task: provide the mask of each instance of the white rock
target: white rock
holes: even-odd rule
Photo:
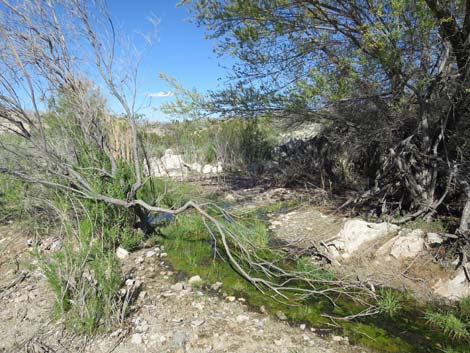
[[[227,201],[230,202],[234,202],[236,200],[234,196],[232,194],[228,194],[223,198]]]
[[[435,293],[446,298],[455,300],[463,297],[470,296],[470,283],[467,279],[465,275],[464,271],[461,267],[457,272],[454,278],[450,279],[446,281],[439,280],[433,287]]]
[[[145,324],[141,324],[143,325],[137,327],[136,330],[139,332],[144,333],[148,331],[149,330],[149,326],[146,322]]]
[[[236,317],[236,321],[240,323],[243,322],[247,321],[249,320],[249,316],[241,314]]]
[[[401,236],[397,238],[390,251],[390,255],[396,258],[396,259],[414,257],[421,251],[424,249],[424,233],[421,229],[417,229],[412,231],[407,235]]]
[[[224,298],[226,299],[224,300],[226,300],[230,302],[234,302],[236,299],[236,297],[232,296],[228,296]]]
[[[176,291],[181,291],[185,288],[184,287],[183,283],[179,282],[180,283],[177,283],[171,286],[171,290]]]
[[[137,333],[132,335],[131,341],[133,344],[137,344],[139,345],[143,343],[143,339],[141,334],[140,334]]]
[[[194,320],[191,322],[191,326],[194,327],[198,327],[202,325],[202,323],[203,325],[205,321],[204,320],[196,319],[198,320]]]
[[[398,232],[399,228],[398,226],[385,222],[381,223],[371,223],[358,219],[354,219],[346,222],[339,233],[337,239],[332,244],[343,257],[348,257],[357,250],[364,244],[367,242]]]
[[[178,169],[182,169],[181,168],[184,162],[179,154],[175,154],[171,149],[167,149],[161,159],[160,159],[163,165],[166,170]]]
[[[198,275],[194,276],[192,276],[188,281],[189,284],[191,285],[196,284],[200,284],[202,281],[201,277]]]
[[[426,234],[426,243],[432,245],[439,244],[443,243],[444,240],[442,236],[437,233],[436,233],[431,232]]]
[[[202,169],[202,173],[204,174],[208,174],[212,173],[212,166],[210,165],[204,165],[204,167]]]
[[[306,329],[306,325],[304,324],[302,324],[299,326],[301,330],[305,330]]]
[[[190,170],[200,173],[201,173],[203,168],[201,164],[199,163],[191,163],[193,164],[189,164],[189,166]]]
[[[284,321],[288,319],[284,312],[280,311],[277,311],[276,313],[276,317],[280,320]]]
[[[213,284],[212,283],[211,288],[212,290],[217,291],[223,286],[223,283],[221,282],[217,282]]]
[[[127,258],[129,256],[129,252],[125,249],[121,247],[118,247],[116,250],[116,255],[120,260]]]
[[[147,252],[146,253],[146,257],[148,258],[153,256],[157,253],[156,252],[151,250]]]
[[[391,238],[391,239],[386,242],[377,250],[375,255],[378,260],[379,264],[382,260],[388,261],[391,259],[389,255],[392,248],[399,236],[398,235]]]
[[[150,174],[157,176],[161,176],[180,177],[186,175],[188,170],[190,168],[183,160],[181,155],[175,153],[172,149],[167,149],[164,154],[161,158],[152,158],[149,160],[150,164]]]

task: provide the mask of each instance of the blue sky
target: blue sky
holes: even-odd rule
[[[171,89],[166,82],[157,79],[160,72],[173,77],[182,83],[185,88],[195,88],[202,92],[219,87],[223,82],[218,79],[223,78],[226,71],[223,67],[231,66],[232,62],[230,58],[220,58],[213,51],[215,42],[204,39],[204,28],[198,28],[194,23],[190,22],[190,15],[185,7],[176,7],[177,1],[173,0],[136,0],[132,1],[110,0],[108,4],[112,18],[124,31],[130,35],[149,30],[150,26],[146,18],[152,15],[159,19],[157,30],[157,37],[152,48],[145,53],[140,69],[139,88],[139,95],[138,100],[141,105],[145,102],[148,95],[158,96],[160,92],[166,92]],[[172,97],[155,97],[151,99],[151,106],[141,110],[150,120],[166,120],[170,118],[156,109],[164,101],[168,101]]]

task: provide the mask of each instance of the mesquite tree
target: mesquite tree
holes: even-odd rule
[[[421,216],[431,218],[451,193],[467,192],[467,203],[460,227],[462,232],[469,230],[469,216],[468,181],[464,171],[467,165],[470,91],[470,0],[375,0],[332,0],[263,0],[257,1],[235,0],[183,1],[194,11],[198,24],[206,26],[209,37],[221,39],[217,47],[220,53],[232,55],[239,59],[233,70],[234,86],[212,94],[211,108],[220,114],[252,116],[265,113],[296,120],[319,120],[332,128],[331,141],[348,145],[348,151],[369,151],[356,157],[366,159],[367,175],[373,175],[372,188],[360,198],[362,202],[380,200],[382,213],[408,215],[404,219]]]

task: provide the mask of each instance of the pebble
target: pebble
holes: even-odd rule
[[[280,320],[284,321],[288,319],[284,312],[280,311],[276,312],[276,317]]]
[[[118,247],[116,250],[116,256],[120,259],[124,259],[128,257],[129,256],[129,252],[125,249],[121,247]]]
[[[120,335],[122,331],[122,329],[119,329],[115,331],[110,334],[110,337],[116,337]]]
[[[145,255],[147,258],[152,257],[156,254],[156,253],[157,252],[151,250],[147,252],[146,253]]]
[[[302,324],[299,326],[301,330],[305,330],[306,329],[306,325],[304,324]]]
[[[148,331],[149,329],[149,325],[147,324],[141,324],[143,325],[139,326],[136,328],[138,332],[144,333]]]
[[[202,325],[202,323],[203,325],[205,321],[204,320],[196,319],[198,320],[194,320],[191,322],[191,326],[196,327],[198,327]]]
[[[217,282],[213,284],[212,283],[211,289],[215,291],[217,291],[222,287],[223,283],[221,282]]]
[[[230,302],[234,302],[236,299],[236,297],[232,296],[228,296],[224,298],[226,299],[224,300],[226,300]]]
[[[138,264],[142,264],[144,262],[144,258],[143,257],[139,257],[135,259],[135,263]]]
[[[202,281],[201,277],[198,275],[194,276],[192,276],[188,281],[189,284],[191,285],[196,284],[200,284]]]
[[[170,290],[177,291],[181,291],[185,288],[184,287],[183,283],[180,282],[175,284],[170,287],[172,289]]]
[[[249,316],[241,314],[237,316],[236,319],[237,322],[241,323],[249,320]]]
[[[172,336],[172,345],[175,347],[183,347],[185,344],[187,340],[187,335],[185,332],[181,331],[175,331]]]
[[[132,337],[131,341],[133,344],[137,344],[139,345],[143,343],[143,339],[141,334],[135,333],[137,334],[133,334]]]

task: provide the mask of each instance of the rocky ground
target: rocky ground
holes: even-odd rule
[[[52,319],[53,296],[43,275],[30,264],[34,262],[28,246],[28,236],[21,232],[21,227],[11,225],[0,227],[0,250],[2,255],[0,265],[0,330],[2,337],[0,344],[0,352],[190,352],[199,352],[308,353],[349,353],[370,351],[358,347],[350,346],[346,338],[339,336],[320,337],[313,328],[298,324],[292,325],[285,320],[281,312],[275,317],[249,309],[242,298],[224,297],[220,284],[212,285],[220,292],[199,290],[197,277],[187,280],[171,270],[165,260],[163,250],[148,249],[123,256],[124,272],[133,273],[133,279],[128,281],[128,285],[138,283],[142,285],[135,309],[124,325],[107,334],[92,338],[76,336],[65,331],[62,324]],[[43,248],[54,248],[55,239],[43,240]]]
[[[11,224],[0,227],[0,330],[2,336],[0,352],[203,352],[336,353],[370,352],[366,349],[349,345],[347,338],[328,333],[322,336],[312,327],[287,322],[281,312],[275,318],[261,311],[249,309],[243,298],[227,297],[221,284],[209,284],[210,290],[200,288],[197,278],[188,279],[172,270],[165,257],[164,249],[149,248],[132,253],[120,253],[124,273],[132,274],[126,286],[140,286],[140,292],[135,307],[126,322],[109,333],[91,338],[76,336],[65,330],[63,324],[52,319],[54,297],[42,273],[34,267],[34,259],[31,253],[31,235],[25,234],[25,225]],[[404,289],[426,299],[436,297],[436,286],[454,291],[452,280],[465,291],[470,287],[457,281],[452,266],[446,268],[435,261],[443,239],[425,232],[407,231],[385,225],[378,225],[358,220],[347,220],[326,207],[304,204],[295,209],[267,215],[272,235],[296,249],[308,248],[312,246],[330,248],[329,254],[334,260],[332,265],[336,271],[376,285]],[[228,186],[222,182],[218,185],[208,184],[206,192],[216,192],[229,203],[237,203],[239,207],[248,209],[280,201],[307,199],[308,195],[283,189],[272,189],[251,185]],[[357,234],[370,236],[351,250],[347,240],[351,233],[356,240]],[[43,250],[53,251],[58,239],[42,239]]]
[[[401,228],[387,223],[366,222],[360,219],[345,218],[324,207],[306,205],[293,211],[282,214],[273,215],[270,219],[270,227],[275,237],[290,245],[295,249],[305,249],[313,246],[324,251],[332,261],[330,266],[338,273],[381,287],[390,287],[410,292],[416,297],[426,300],[443,299],[455,299],[470,295],[470,282],[466,279],[462,269],[455,270],[459,256],[453,256],[445,247],[446,238],[442,234],[415,229]],[[442,259],[442,254],[446,254],[448,258]]]

